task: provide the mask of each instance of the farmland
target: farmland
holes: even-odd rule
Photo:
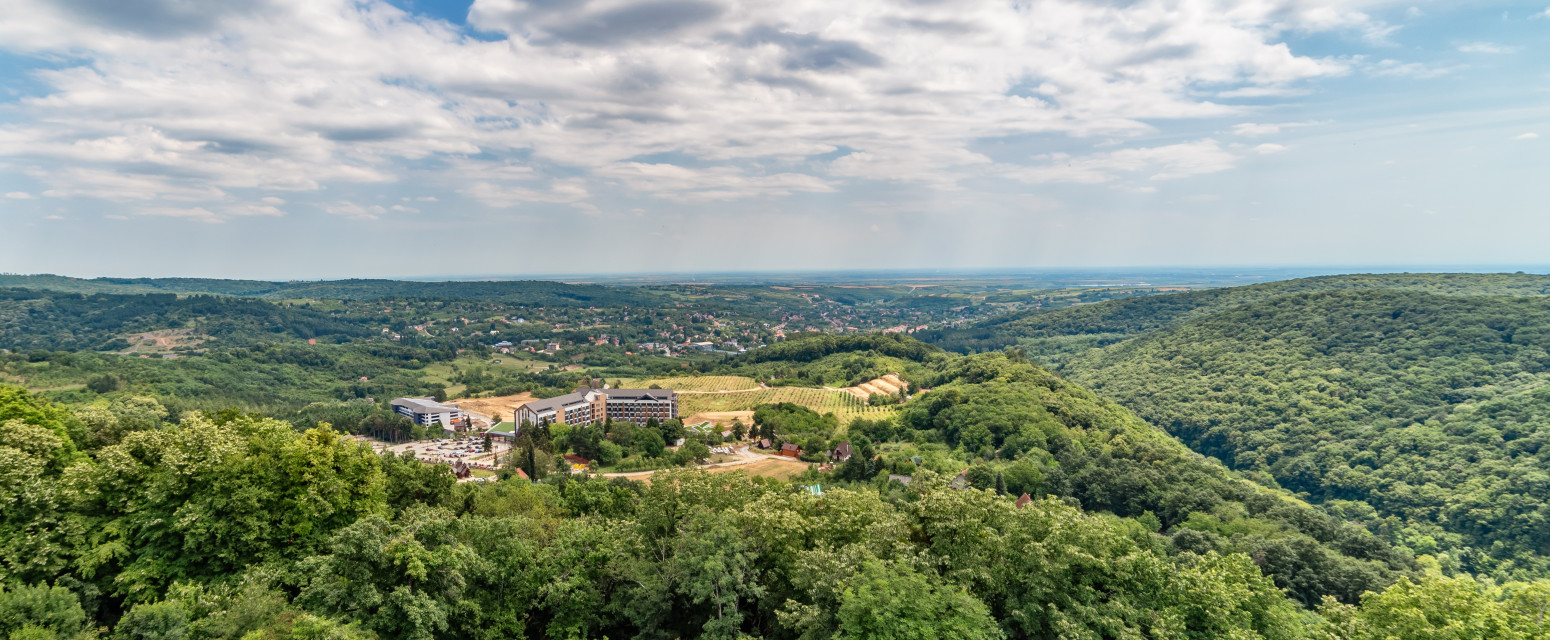
[[[716,412],[749,410],[761,405],[787,402],[804,406],[820,413],[834,413],[842,425],[861,417],[875,419],[890,416],[896,412],[896,408],[887,406],[870,406],[846,391],[794,387],[777,387],[736,392],[716,393],[681,393],[679,397],[681,415],[692,415],[704,412]]]
[[[760,388],[759,384],[751,378],[740,376],[684,376],[680,377],[660,378],[647,380],[637,383],[643,386],[655,385],[665,389],[672,389],[680,393],[731,391],[751,390]]]

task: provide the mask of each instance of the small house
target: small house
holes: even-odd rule
[[[780,455],[795,458],[800,456],[801,452],[801,447],[793,443],[786,443],[781,446]]]
[[[1015,504],[1016,508],[1021,509],[1027,504],[1032,501],[1031,496],[1027,493],[1023,493],[1017,500]]]
[[[852,455],[852,449],[849,441],[841,443],[837,446],[829,454],[830,458],[842,462],[847,461]]]

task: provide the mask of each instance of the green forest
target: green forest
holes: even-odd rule
[[[1411,552],[1437,558],[1447,572],[1494,576],[1497,581],[1544,576],[1550,569],[1550,448],[1550,388],[1546,388],[1550,326],[1550,277],[1526,274],[1385,274],[1318,278],[1116,301],[1041,313],[1013,314],[929,337],[946,347],[967,350],[1013,346],[1055,365],[1061,374],[1127,406],[1143,418],[1264,485],[1285,488]]]
[[[498,325],[502,337],[531,327],[471,315],[507,310],[484,298],[266,300],[215,293],[12,292],[3,301],[0,396],[0,636],[10,639],[553,638],[1312,638],[1323,639],[1550,638],[1550,580],[1545,580],[1545,346],[1546,302],[1523,276],[1481,276],[1478,290],[1455,277],[1408,281],[1386,275],[1146,296],[992,318],[952,331],[993,333],[1011,342],[966,355],[898,334],[799,332],[748,352],[624,357],[627,346],[579,346],[557,366],[513,370],[492,366],[490,339],[457,334]],[[428,435],[384,409],[386,398],[412,394],[564,393],[594,376],[741,375],[790,386],[840,386],[888,372],[906,378],[914,391],[882,417],[843,422],[795,404],[769,404],[755,410],[748,432],[802,446],[807,469],[789,480],[689,469],[723,439],[677,422],[528,429],[490,482],[457,482],[446,466],[375,452],[346,433],[396,441]],[[715,311],[587,306],[548,316],[548,336],[585,322],[652,335]],[[195,328],[206,341],[169,359],[114,350],[130,333]],[[660,470],[646,482],[564,472],[563,454]],[[1057,369],[1044,368],[1031,342],[1103,334],[1107,347],[1061,342]],[[464,327],[383,339],[382,323]],[[825,453],[845,442],[856,453],[831,465]],[[926,336],[959,348],[946,330]]]

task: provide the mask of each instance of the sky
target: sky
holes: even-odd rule
[[[243,277],[279,279],[713,271],[1231,265],[1547,264],[1550,247],[1550,4],[1516,2],[1337,0],[845,0],[0,0],[0,272],[74,275]]]

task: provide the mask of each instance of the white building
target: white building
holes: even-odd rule
[[[390,403],[396,413],[408,417],[417,424],[423,426],[441,425],[445,429],[460,431],[467,429],[469,425],[467,413],[458,408],[440,403],[431,398],[397,398]]]

